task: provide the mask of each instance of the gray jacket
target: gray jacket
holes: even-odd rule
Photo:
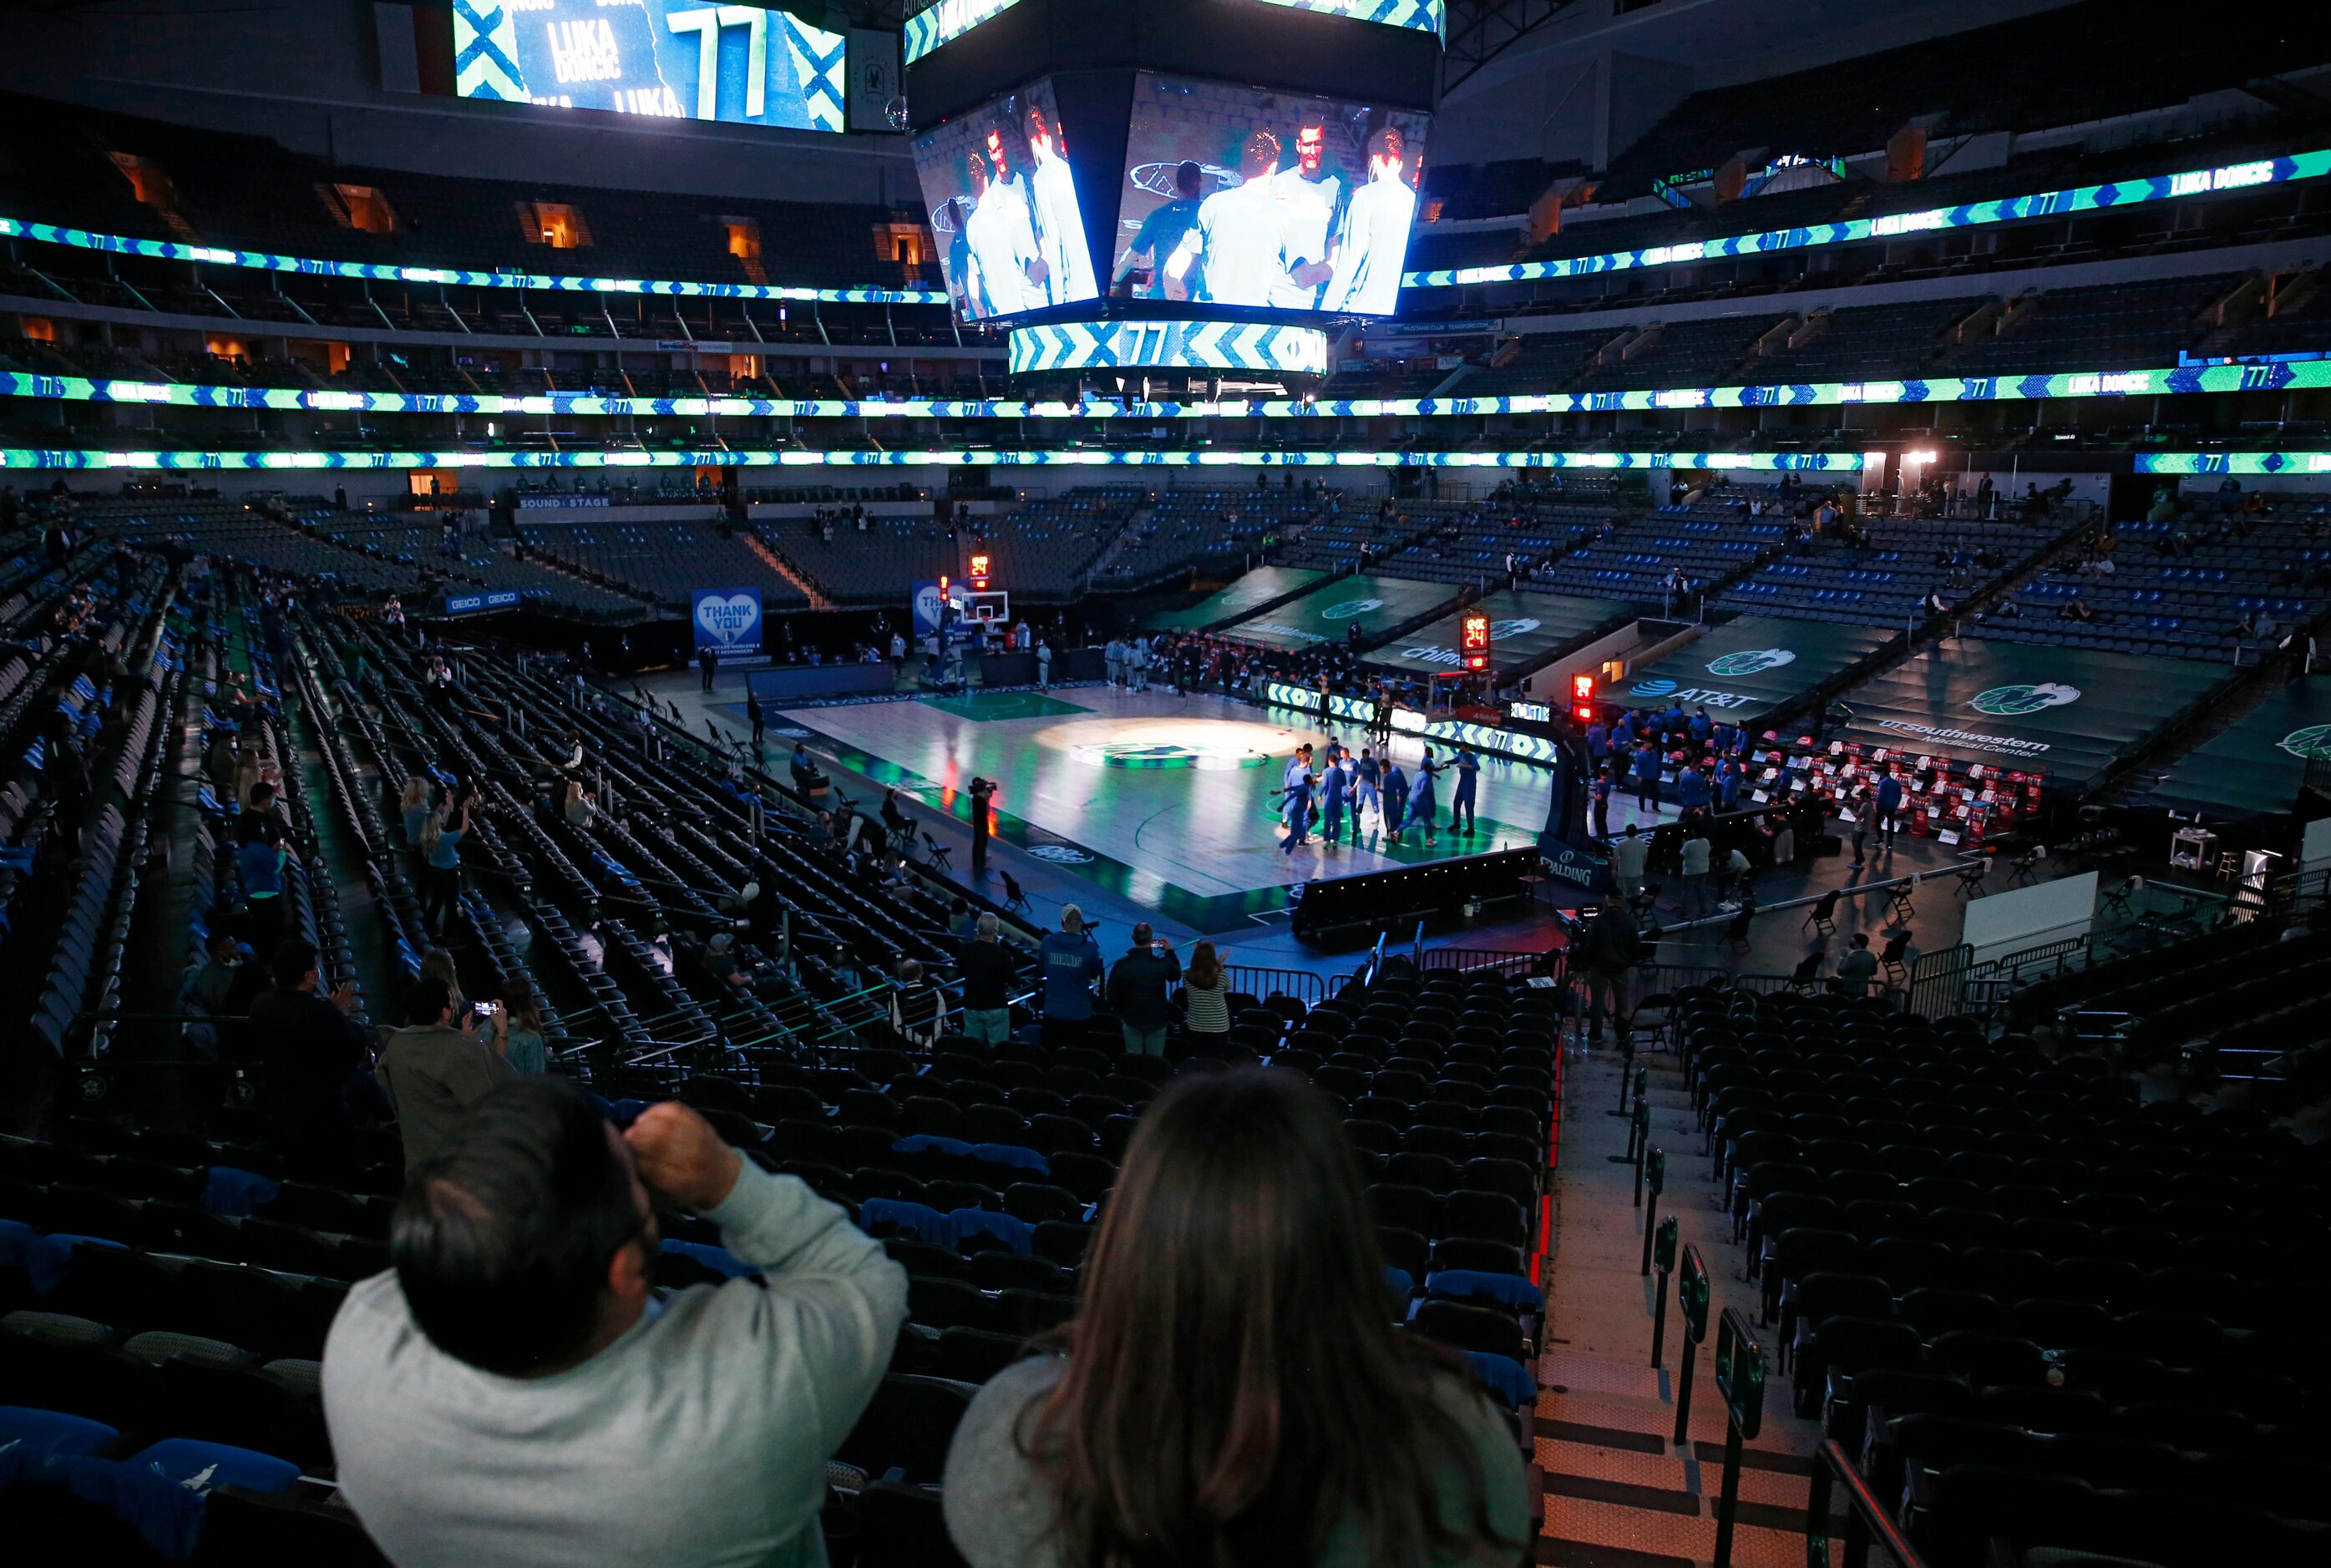
[[[461,1127],[470,1108],[494,1087],[517,1076],[508,1063],[479,1037],[446,1025],[413,1026],[392,1033],[380,1056],[377,1071],[395,1105],[408,1171],[442,1148]]]

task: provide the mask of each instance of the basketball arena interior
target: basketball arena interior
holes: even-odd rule
[[[1294,1568],[1532,1563],[1577,1568],[2189,1568],[2331,1563],[2331,1358],[2306,1325],[2331,1272],[2331,689],[2313,670],[2331,603],[2331,12],[2092,0],[15,0],[0,74],[0,1550],[14,1562]]]

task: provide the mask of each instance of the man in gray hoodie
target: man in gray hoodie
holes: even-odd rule
[[[556,1078],[525,1078],[489,1094],[438,1157],[414,1169],[391,1231],[393,1269],[355,1285],[334,1322],[323,1358],[323,1393],[342,1496],[389,1560],[401,1563],[494,1563],[499,1568],[566,1568],[579,1563],[737,1563],[823,1568],[823,1465],[856,1423],[880,1381],[906,1314],[906,1275],[838,1206],[739,1157],[697,1113],[669,1101],[649,1107],[619,1136],[579,1090]],[[762,1277],[688,1288],[658,1301],[650,1284],[660,1245],[652,1203],[712,1220],[729,1254]]]

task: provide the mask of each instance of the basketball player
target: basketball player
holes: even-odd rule
[[[1041,107],[1032,104],[1025,112],[1025,125],[1035,165],[1029,183],[1050,301],[1054,304],[1093,299],[1097,292],[1070,166],[1058,147],[1056,135]]]
[[[1399,128],[1386,126],[1374,134],[1369,142],[1369,183],[1352,195],[1346,206],[1322,308],[1329,311],[1389,315],[1396,309],[1402,267],[1416,204],[1416,194],[1403,172],[1404,140]]]
[[[1173,253],[1197,222],[1203,169],[1195,161],[1185,160],[1176,165],[1172,180],[1176,196],[1152,211],[1114,267],[1111,288],[1114,293],[1137,268],[1146,267],[1150,279],[1139,297],[1156,299],[1167,299],[1163,261]],[[1202,280],[1188,297],[1203,300],[1205,297]]]
[[[1274,283],[1282,276],[1281,200],[1273,176],[1281,149],[1278,137],[1267,130],[1256,129],[1246,139],[1242,151],[1241,185],[1209,195],[1200,204],[1194,226],[1185,233],[1166,264],[1169,298],[1186,299],[1192,292],[1185,280],[1192,263],[1204,258],[1204,285],[1208,298],[1214,303],[1259,307],[1269,305]]]
[[[1323,288],[1332,278],[1331,236],[1336,233],[1347,199],[1346,184],[1324,159],[1325,125],[1308,119],[1298,127],[1295,165],[1273,176],[1281,202],[1281,264],[1285,274],[1273,281],[1270,304],[1278,308],[1312,309],[1317,308]]]
[[[978,285],[966,293],[986,307],[979,315],[1003,316],[1039,308],[1048,302],[1042,284],[1044,264],[1040,255],[1026,202],[1021,199],[1017,184],[991,183],[988,162],[974,153],[965,159],[973,207],[963,229]]]

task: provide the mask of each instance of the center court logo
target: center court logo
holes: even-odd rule
[[[2055,707],[2065,706],[2079,700],[2083,693],[2076,687],[2050,682],[2032,685],[2012,685],[1991,689],[1977,695],[1970,704],[1973,710],[1992,717],[2028,717]]]
[[[1384,601],[1377,598],[1364,598],[1346,602],[1321,609],[1318,613],[1322,620],[1342,620],[1365,614],[1382,607]]]
[[[1078,745],[1070,749],[1073,759],[1088,765],[1126,769],[1195,769],[1204,771],[1224,771],[1261,766],[1270,759],[1262,753],[1221,746],[1168,742],[1124,742]]]
[[[1025,852],[1033,858],[1061,865],[1081,865],[1090,863],[1095,857],[1088,851],[1065,844],[1046,843],[1030,846]]]
[[[1737,677],[1754,674],[1793,662],[1796,657],[1793,651],[1774,648],[1757,651],[1743,651],[1726,655],[1712,661],[1705,667],[1710,673],[1722,677]]]
[[[2301,728],[2288,735],[2278,744],[2280,749],[2300,759],[2331,758],[2331,725],[2319,725]]]

